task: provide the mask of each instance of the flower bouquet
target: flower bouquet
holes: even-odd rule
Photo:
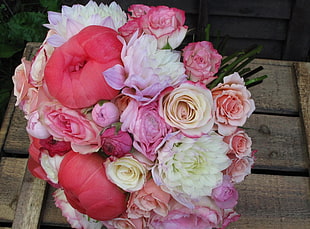
[[[242,127],[256,107],[247,86],[262,80],[262,78],[251,80],[244,76],[252,72],[243,69],[243,76],[236,71],[242,69],[241,61],[246,60],[258,52],[258,48],[223,59],[211,42],[205,41],[188,43],[182,50],[177,51],[187,32],[184,10],[162,6],[131,5],[128,15],[114,2],[109,5],[99,4],[91,1],[86,5],[63,6],[61,13],[48,12],[49,24],[44,25],[49,29],[45,40],[32,61],[22,60],[13,77],[16,105],[22,109],[27,120],[27,130],[30,140],[28,167],[33,175],[46,181],[57,189],[53,194],[56,204],[73,228],[223,228],[240,217],[234,210],[239,195],[234,185],[242,181],[250,173],[254,160],[250,138]]]

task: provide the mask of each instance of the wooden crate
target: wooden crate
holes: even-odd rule
[[[240,220],[232,224],[227,228],[235,228],[272,229],[276,228],[289,229],[293,228],[304,229],[310,228],[310,196],[309,175],[310,123],[309,119],[310,115],[310,63],[280,61],[257,59],[252,65],[256,66],[260,65],[264,66],[263,74],[268,74],[269,78],[264,83],[251,88],[251,92],[255,100],[257,109],[246,124],[248,134],[253,138],[253,148],[258,150],[256,163],[250,176],[237,186],[240,196],[237,211],[242,215]],[[0,228],[7,228],[22,229],[55,226],[52,228],[65,228],[69,226],[59,210],[55,207],[51,195],[54,189],[41,180],[31,176],[27,169],[27,153],[29,142],[25,129],[26,122],[21,111],[14,106],[15,100],[14,95],[10,101],[0,133],[1,154],[0,171]],[[25,49],[25,56],[29,59],[34,53],[39,44],[30,42]]]

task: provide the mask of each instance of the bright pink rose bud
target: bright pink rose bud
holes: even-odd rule
[[[102,146],[102,150],[108,155],[114,156],[117,157],[121,157],[128,153],[129,153],[132,148],[132,140],[130,136],[127,132],[121,131],[117,131],[115,126],[111,128],[107,129],[102,133],[101,138]]]
[[[49,92],[53,96],[65,106],[72,108],[83,108],[91,106],[100,100],[109,100],[115,97],[119,92],[111,87],[106,83],[102,73],[106,70],[117,64],[122,64],[121,59],[121,54],[122,44],[117,37],[119,33],[107,27],[93,25],[87,27],[71,38],[64,44],[55,50],[48,61],[44,73]]]
[[[189,79],[195,82],[199,81],[205,84],[208,84],[216,78],[214,75],[217,73],[220,66],[222,57],[213,46],[211,42],[203,41],[188,44],[183,50],[183,62],[186,69],[186,74],[191,78]]]
[[[107,179],[104,166],[104,159],[97,153],[83,155],[72,151],[67,153],[60,166],[58,175],[59,179],[59,183],[63,188],[68,201],[72,207],[94,219],[102,221],[106,220],[110,220],[122,214],[126,209],[126,194],[122,191],[114,184]]]
[[[92,111],[92,117],[95,123],[100,126],[102,127],[106,127],[119,120],[119,111],[116,105],[110,102],[106,102],[106,103],[101,104],[103,105],[97,104],[95,105]]]

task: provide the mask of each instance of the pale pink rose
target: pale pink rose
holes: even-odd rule
[[[254,159],[251,157],[245,156],[247,157],[240,158],[236,158],[232,160],[232,164],[224,171],[224,174],[230,175],[232,182],[237,183],[239,183],[243,181],[245,177],[251,173],[251,169],[254,163]]]
[[[127,213],[129,218],[138,218],[142,217],[149,218],[151,214],[151,212],[155,212],[157,214],[165,217],[168,213],[169,208],[168,203],[170,199],[170,194],[165,192],[158,186],[154,183],[153,179],[149,179],[146,183],[142,189],[136,192],[131,193],[129,201],[127,207]]]
[[[25,98],[26,94],[27,96],[28,90],[29,88],[33,87],[29,82],[29,75],[31,64],[31,62],[26,60],[24,57],[22,60],[22,63],[18,66],[16,67],[14,75],[12,78],[14,85],[14,96],[15,94],[17,100],[16,101],[15,105],[17,106],[21,104]]]
[[[217,73],[221,63],[222,56],[218,53],[216,49],[214,49],[212,43],[207,41],[197,42],[188,44],[183,50],[183,62],[185,66],[186,72],[190,79],[195,82],[199,81],[205,84],[207,84],[217,78],[215,75]]]
[[[229,209],[234,207],[237,203],[238,197],[238,192],[230,181],[230,177],[226,175],[224,176],[223,177],[223,181],[221,185],[217,187],[212,190],[212,194],[211,196],[215,201],[218,207],[225,209]]]
[[[100,140],[99,136],[100,130],[98,126],[79,111],[67,108],[58,103],[53,102],[41,104],[39,109],[40,119],[47,129],[54,137],[57,140],[63,141],[67,141],[71,142],[71,146],[74,151],[84,154],[93,152],[97,151],[100,147]]]
[[[95,123],[100,126],[102,127],[106,127],[119,120],[119,111],[116,105],[111,102],[106,102],[101,105],[97,103],[94,107],[92,111],[92,117]]]
[[[102,221],[102,222],[107,229],[145,229],[146,227],[146,220],[143,218],[131,219],[127,218],[129,217],[125,214],[120,217],[107,221]]]
[[[235,157],[241,158],[245,156],[251,156],[251,148],[252,142],[251,138],[247,135],[243,129],[238,128],[232,135],[226,136],[225,136],[223,140],[228,144],[229,144],[230,152],[228,152],[237,156]]]
[[[100,221],[94,220],[89,217],[88,216],[81,213],[72,207],[69,203],[62,189],[57,189],[53,194],[53,195],[55,202],[56,207],[60,208],[63,216],[67,219],[72,228],[81,229],[101,229],[103,225],[104,224]]]
[[[48,132],[47,128],[43,125],[39,119],[39,114],[37,110],[29,115],[29,120],[28,118],[26,129],[27,133],[36,138],[40,139],[44,139],[48,138],[51,134]]]
[[[149,104],[142,106],[128,106],[129,111],[124,112],[125,115],[129,112],[133,114],[129,116],[122,115],[122,122],[130,123],[128,130],[128,132],[132,133],[134,137],[133,145],[135,148],[149,159],[153,161],[156,159],[156,148],[161,144],[163,140],[168,134],[172,132],[172,129],[164,120],[158,113],[158,102],[153,102]],[[134,100],[130,103],[136,103]],[[133,120],[132,117],[136,117]]]
[[[229,224],[236,221],[240,218],[240,214],[239,214],[232,209],[224,209],[223,219],[222,228],[220,229],[225,229]]]
[[[152,215],[149,222],[149,229],[187,229],[191,228],[200,229],[211,229],[218,226],[222,219],[219,209],[212,208],[212,204],[200,205],[195,206],[195,208],[191,209],[184,206],[178,203],[179,202],[172,201],[171,205],[171,209],[167,216],[163,217],[159,215],[153,214]]]
[[[224,82],[218,85],[212,89],[212,93],[214,101],[215,111],[215,124],[217,125],[219,133],[226,136],[232,134],[236,130],[238,126],[243,126],[248,118],[253,112],[255,110],[255,106],[254,101],[251,97],[251,93],[247,89],[243,80],[237,72],[228,76],[224,77]]]
[[[44,77],[44,70],[47,63],[54,50],[54,47],[47,43],[47,39],[53,35],[57,33],[53,30],[49,30],[46,37],[36,55],[33,60],[31,67],[30,74],[30,81],[32,85],[37,86],[37,87],[42,85],[42,80]]]
[[[212,129],[214,122],[213,100],[212,99],[211,91],[199,82],[195,83],[191,81],[187,81],[176,88],[168,88],[161,93],[159,100],[159,113],[169,125],[178,129],[185,135],[191,137],[199,137],[203,134],[207,133]]]
[[[107,129],[100,135],[101,139],[102,151],[108,155],[111,155],[117,157],[121,157],[130,152],[132,148],[132,140],[130,136],[127,132],[121,131],[116,129],[116,127],[112,127]]]
[[[186,34],[188,27],[184,25],[185,21],[185,12],[182,10],[174,8],[170,8],[166,6],[156,6],[158,7],[153,7],[148,11],[146,15],[139,17],[141,26],[146,34],[150,34],[155,36],[158,42],[158,48],[163,48],[168,44],[173,49],[179,46],[183,40]]]

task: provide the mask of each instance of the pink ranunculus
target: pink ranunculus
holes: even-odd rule
[[[228,76],[224,77],[224,82],[218,85],[212,89],[212,93],[214,101],[215,111],[215,124],[217,125],[219,133],[225,136],[230,135],[235,132],[238,126],[243,126],[248,118],[253,112],[255,110],[255,106],[254,101],[251,97],[251,93],[247,89],[243,80],[237,72]]]
[[[168,134],[172,132],[172,127],[167,124],[162,117],[161,118],[158,112],[158,103],[156,102],[149,103],[151,104],[137,107],[135,105],[133,110],[133,106],[128,106],[129,111],[124,113],[125,115],[129,112],[133,114],[129,116],[123,115],[121,120],[126,123],[130,123],[128,130],[134,137],[134,141],[133,145],[137,150],[143,154],[149,159],[153,161],[156,159],[156,148],[161,144],[163,140]],[[135,119],[131,119],[131,116],[135,117]]]
[[[31,62],[26,60],[24,57],[22,60],[22,62],[20,65],[16,67],[14,75],[12,78],[14,85],[14,96],[15,94],[17,100],[16,101],[15,105],[17,106],[19,105],[23,105],[20,103],[24,102],[24,100],[28,92],[28,89],[33,87],[29,82],[29,74],[31,66]]]
[[[251,149],[252,141],[251,139],[246,133],[243,129],[238,128],[232,135],[226,136],[225,136],[223,140],[228,144],[229,144],[230,152],[228,153],[231,153],[235,155],[236,157],[241,158],[245,156],[251,156]]]
[[[214,49],[212,43],[207,41],[197,42],[188,44],[183,50],[183,62],[186,70],[186,74],[191,78],[189,79],[196,82],[199,81],[205,84],[207,84],[217,78],[215,75],[217,73],[221,63],[222,56],[218,53],[216,49]]]
[[[100,135],[101,139],[102,151],[108,155],[111,155],[117,157],[121,157],[130,152],[132,148],[132,139],[128,133],[120,130],[118,131],[115,126],[107,129]]]
[[[99,220],[110,220],[122,214],[126,209],[126,194],[115,185],[108,180],[103,163],[104,163],[104,159],[97,153],[83,155],[72,151],[67,153],[60,166],[58,175],[60,184],[63,188],[68,201],[73,208],[77,209],[80,213],[85,214],[94,219]]]
[[[156,214],[152,214],[149,223],[149,229],[186,229],[190,228],[201,229],[211,229],[218,226],[222,219],[221,213],[219,209],[215,207],[213,208],[212,204],[204,204],[195,206],[195,208],[191,209],[184,206],[175,201],[171,201],[170,206],[171,208],[167,216],[163,217]]]
[[[182,10],[174,8],[170,8],[166,6],[159,6],[155,7],[151,7],[147,14],[139,18],[140,20],[141,26],[146,34],[150,34],[155,36],[158,42],[158,48],[163,48],[168,44],[173,49],[179,46],[183,40],[186,34],[187,30],[187,26],[184,25],[185,21],[185,12]]]
[[[212,190],[212,195],[211,195],[218,207],[225,209],[229,209],[234,207],[237,203],[238,197],[238,192],[230,181],[230,177],[226,175],[224,176],[223,177],[223,181],[221,185],[217,187]]]
[[[92,111],[92,117],[95,123],[100,126],[102,127],[106,127],[119,120],[119,111],[116,105],[111,102],[106,102],[102,104],[103,105],[97,103],[94,107]]]
[[[243,181],[245,177],[251,173],[251,169],[254,163],[254,159],[251,157],[245,156],[247,157],[237,158],[236,158],[232,160],[232,164],[224,171],[224,174],[230,175],[232,182],[237,183],[239,183]]]
[[[239,214],[232,209],[224,209],[223,219],[222,228],[220,229],[225,229],[229,224],[238,220],[239,220],[240,216],[240,214]]]
[[[127,208],[127,213],[129,218],[142,218],[140,217],[150,218],[151,212],[155,212],[155,213],[164,217],[168,214],[169,206],[168,204],[170,199],[170,194],[165,192],[158,186],[154,183],[153,179],[149,179],[146,183],[142,189],[136,192],[133,192],[130,197]]]
[[[117,32],[109,28],[101,26],[88,26],[71,38],[63,45],[55,49],[46,66],[44,73],[49,92],[53,96],[64,105],[71,108],[82,108],[91,106],[100,100],[109,100],[115,97],[119,92],[111,87],[106,83],[102,73],[107,69],[117,64],[121,64],[121,54],[122,44],[117,37]]]
[[[74,151],[79,152],[83,154],[97,151],[100,147],[100,141],[99,136],[100,130],[98,126],[83,114],[77,110],[70,109],[61,105],[61,104],[55,102],[43,103],[39,109],[40,119],[47,129],[56,140],[61,141],[67,141],[71,142],[71,146]]]

